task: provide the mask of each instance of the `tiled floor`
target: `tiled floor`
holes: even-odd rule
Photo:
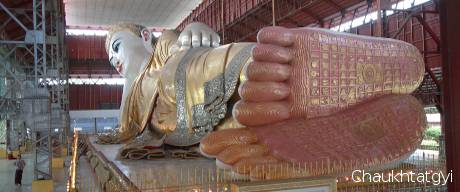
[[[20,189],[17,188],[14,183],[15,168],[14,163],[15,160],[9,160],[1,159],[0,162],[0,187],[1,185],[0,191],[9,192],[17,191],[30,192],[31,190],[31,185],[33,178],[33,166],[32,155],[30,154],[23,154],[23,159],[25,160],[26,164],[25,168],[23,172],[22,185]]]
[[[23,154],[23,158],[26,162],[26,166],[23,173],[22,186],[19,188],[15,186],[14,181],[15,168],[14,164],[14,160],[0,159],[0,192],[13,192],[17,191],[26,192],[30,192],[33,178],[33,160],[32,162],[33,154]],[[55,192],[62,192],[66,191],[66,182],[67,174],[66,168],[59,169],[53,169],[53,176],[55,188]]]

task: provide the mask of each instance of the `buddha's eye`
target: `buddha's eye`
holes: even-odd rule
[[[117,39],[117,41],[116,39],[112,45],[112,48],[115,53],[118,53],[119,47],[121,43],[119,39]]]
[[[114,45],[114,50],[117,54],[119,49],[120,44],[121,43],[118,43]]]

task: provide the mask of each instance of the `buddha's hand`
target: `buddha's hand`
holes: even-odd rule
[[[190,24],[186,26],[180,34],[176,43],[172,49],[174,51],[187,49],[191,48],[202,47],[218,47],[220,44],[220,38],[218,33],[217,33],[211,28],[207,25],[203,23],[196,22]]]

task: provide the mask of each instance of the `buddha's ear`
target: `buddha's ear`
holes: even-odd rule
[[[150,42],[152,37],[152,33],[146,28],[145,28],[141,30],[141,35],[144,42]]]

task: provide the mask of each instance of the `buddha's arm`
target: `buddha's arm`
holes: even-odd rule
[[[126,100],[129,94],[129,92],[131,88],[134,81],[132,78],[125,78],[125,82],[123,86],[122,99],[120,105],[120,112],[119,110],[120,117],[120,121],[121,119],[125,105]]]
[[[171,48],[178,40],[178,34],[172,30],[165,30],[154,46],[154,51],[152,60],[147,65],[153,69],[160,70],[165,64],[167,59],[172,55]],[[122,100],[120,106],[120,121],[123,115],[126,101],[128,96],[135,81],[136,77],[129,77],[125,79],[125,83],[123,89]],[[191,40],[193,35],[196,33],[188,34],[189,31],[184,31],[187,33],[180,33],[183,38]],[[199,29],[208,33],[213,33],[212,29],[203,29],[203,26],[198,26],[194,27],[194,31]],[[212,41],[218,45],[219,41]],[[213,38],[217,34],[212,34]],[[204,36],[201,38],[205,38]],[[180,44],[183,46],[185,45]]]
[[[177,35],[174,31],[166,30],[158,40],[155,46],[155,51],[150,59],[145,61],[147,62],[139,73],[126,77],[123,89],[122,100],[120,105],[119,132],[119,136],[121,140],[128,140],[143,130],[144,126],[143,120],[147,114],[148,110],[147,109],[150,105],[151,98],[155,97],[156,93],[156,80],[158,75],[154,75],[155,71],[160,70],[165,63],[167,58],[171,55],[170,48],[177,39]],[[134,122],[137,126],[132,127]],[[149,87],[141,87],[146,85]],[[137,86],[137,89],[133,88]],[[132,123],[129,123],[131,119]]]
[[[179,130],[186,133],[189,128],[192,132],[198,130],[207,130],[219,127],[223,124],[232,124],[235,122],[227,121],[231,116],[232,100],[236,94],[241,74],[242,69],[251,59],[251,55],[252,43],[234,43],[215,48],[196,48],[180,52],[168,59],[162,70],[159,82],[158,98],[152,116],[152,125],[161,131],[173,135],[179,132]],[[199,142],[199,136],[192,140],[182,139],[166,139],[166,143],[174,145],[189,145]],[[180,120],[185,120],[185,122],[177,122]],[[176,143],[175,141],[184,141],[188,141]],[[178,111],[184,111],[186,112],[176,113]]]
[[[128,99],[130,92],[131,87],[133,83],[132,79],[126,78],[125,77],[125,82],[123,86],[122,100],[121,101],[119,110],[119,119],[118,124],[117,131],[109,134],[102,134],[98,136],[98,140],[97,142],[101,144],[113,144],[121,142],[127,138],[121,138],[124,133],[126,135],[127,130],[129,132],[132,131],[128,129],[126,129],[126,125],[124,121],[122,120],[126,120],[125,111],[125,104]],[[138,131],[136,130],[132,130],[133,131]]]

